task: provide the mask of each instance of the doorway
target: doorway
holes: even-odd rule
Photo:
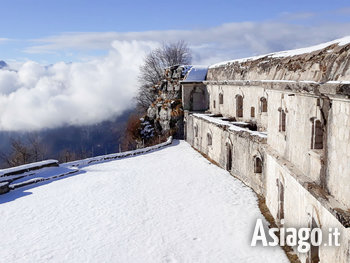
[[[226,146],[226,170],[231,171],[232,167],[232,148],[231,144],[227,143]]]

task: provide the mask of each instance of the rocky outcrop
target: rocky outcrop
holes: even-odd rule
[[[350,37],[345,38],[309,48],[282,52],[251,58],[235,60],[214,65],[209,68],[207,79],[209,81],[244,80],[272,80],[295,81],[311,81],[321,83],[332,81],[345,81],[350,79]]]
[[[181,86],[180,81],[182,81],[189,70],[192,66],[176,65],[165,70],[163,79],[158,84],[153,87],[153,92],[157,93],[156,99],[150,106],[147,111],[147,115],[141,119],[141,136],[145,139],[149,139],[157,135],[171,135],[177,138],[183,138],[183,110],[181,96]]]

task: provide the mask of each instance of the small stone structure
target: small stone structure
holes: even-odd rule
[[[301,262],[350,262],[350,69],[350,37],[311,48],[278,53],[217,64],[210,67],[205,81],[182,83],[183,104],[185,111],[185,139],[195,148],[248,185],[258,194],[265,198],[267,206],[278,224],[287,227],[320,227],[327,236],[329,228],[338,228],[341,232],[340,247],[315,247],[308,253],[298,253]]]

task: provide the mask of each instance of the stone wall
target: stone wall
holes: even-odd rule
[[[330,193],[334,196],[348,208],[350,208],[350,189],[349,185],[350,179],[350,110],[350,100],[343,100],[333,99],[329,120],[328,144],[327,145],[328,150],[327,167],[328,171],[327,186]]]
[[[315,150],[311,149],[312,131],[312,118],[321,119],[321,115],[319,107],[317,105],[317,98],[309,95],[308,96],[279,91],[269,90],[268,93],[269,102],[268,113],[269,116],[267,134],[268,132],[268,144],[279,153],[280,156],[296,165],[303,173],[318,183],[320,182],[321,158],[323,154],[322,150]],[[280,131],[279,128],[280,109],[284,110],[286,115],[286,124],[285,131]]]
[[[340,45],[337,43],[330,44],[323,48],[314,48],[312,52],[306,49],[303,55],[301,51],[289,52],[284,52],[263,56],[256,58],[251,58],[238,60],[227,63],[221,63],[210,67],[208,72],[207,79],[209,81],[242,80],[281,80],[304,81],[311,81],[320,82],[350,80],[350,44]]]
[[[350,154],[350,37],[308,49],[284,52],[257,57],[216,64],[210,67],[204,84],[207,90],[209,105],[205,114],[186,113],[186,140],[195,148],[245,183],[257,192],[265,197],[267,205],[278,224],[285,222],[285,226],[304,227],[318,226],[327,234],[329,227],[337,227],[342,233],[340,247],[319,247],[319,257],[322,262],[350,262],[350,164],[349,160]],[[260,158],[262,165],[261,173],[256,170],[256,157]],[[298,254],[302,262],[308,262],[309,254]],[[232,147],[232,162],[229,166],[228,146]],[[190,98],[187,92],[183,99],[185,106]],[[187,85],[183,90],[191,90],[191,85]]]
[[[320,253],[319,251],[320,262],[350,262],[350,253],[349,249],[350,235],[349,229],[342,225],[332,213],[325,207],[323,203],[300,184],[303,178],[296,179],[296,174],[285,165],[283,161],[278,159],[271,154],[267,152],[266,165],[266,202],[272,215],[278,220],[280,191],[276,184],[277,180],[283,183],[284,199],[283,205],[284,207],[284,227],[309,227],[313,218],[316,222],[318,227],[320,227],[323,233],[323,237],[327,238],[329,232],[329,228],[338,228],[341,233],[340,247],[330,247],[320,246]],[[309,254],[299,253],[298,255],[301,261],[305,263]]]
[[[234,118],[238,121],[248,122],[253,123],[257,125],[258,130],[262,131],[266,131],[267,127],[267,112],[263,112],[262,105],[262,99],[267,99],[267,92],[265,88],[257,86],[238,85],[234,85],[214,84],[208,83],[207,86],[209,97],[210,102],[209,111],[214,114],[221,114],[226,117]],[[241,96],[243,102],[242,113],[242,117],[237,115],[237,96]],[[222,96],[222,101],[220,101],[220,96]],[[251,114],[254,113],[254,116]]]
[[[209,158],[217,163],[222,168],[230,171],[231,174],[238,178],[246,184],[254,189],[254,191],[260,194],[264,194],[265,190],[264,179],[264,174],[261,172],[256,172],[254,163],[256,158],[260,158],[264,164],[265,154],[264,145],[266,141],[264,134],[243,129],[237,128],[237,130],[232,129],[232,123],[228,121],[224,121],[219,117],[213,117],[203,114],[189,114],[188,111],[185,115],[186,129],[186,139],[194,148],[203,153]],[[208,133],[211,137],[211,143],[208,142]],[[229,158],[231,158],[231,163],[229,166]],[[219,119],[220,123],[216,123]]]

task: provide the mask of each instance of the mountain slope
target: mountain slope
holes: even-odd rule
[[[0,60],[0,69],[7,67],[8,67],[7,63],[4,61]]]

